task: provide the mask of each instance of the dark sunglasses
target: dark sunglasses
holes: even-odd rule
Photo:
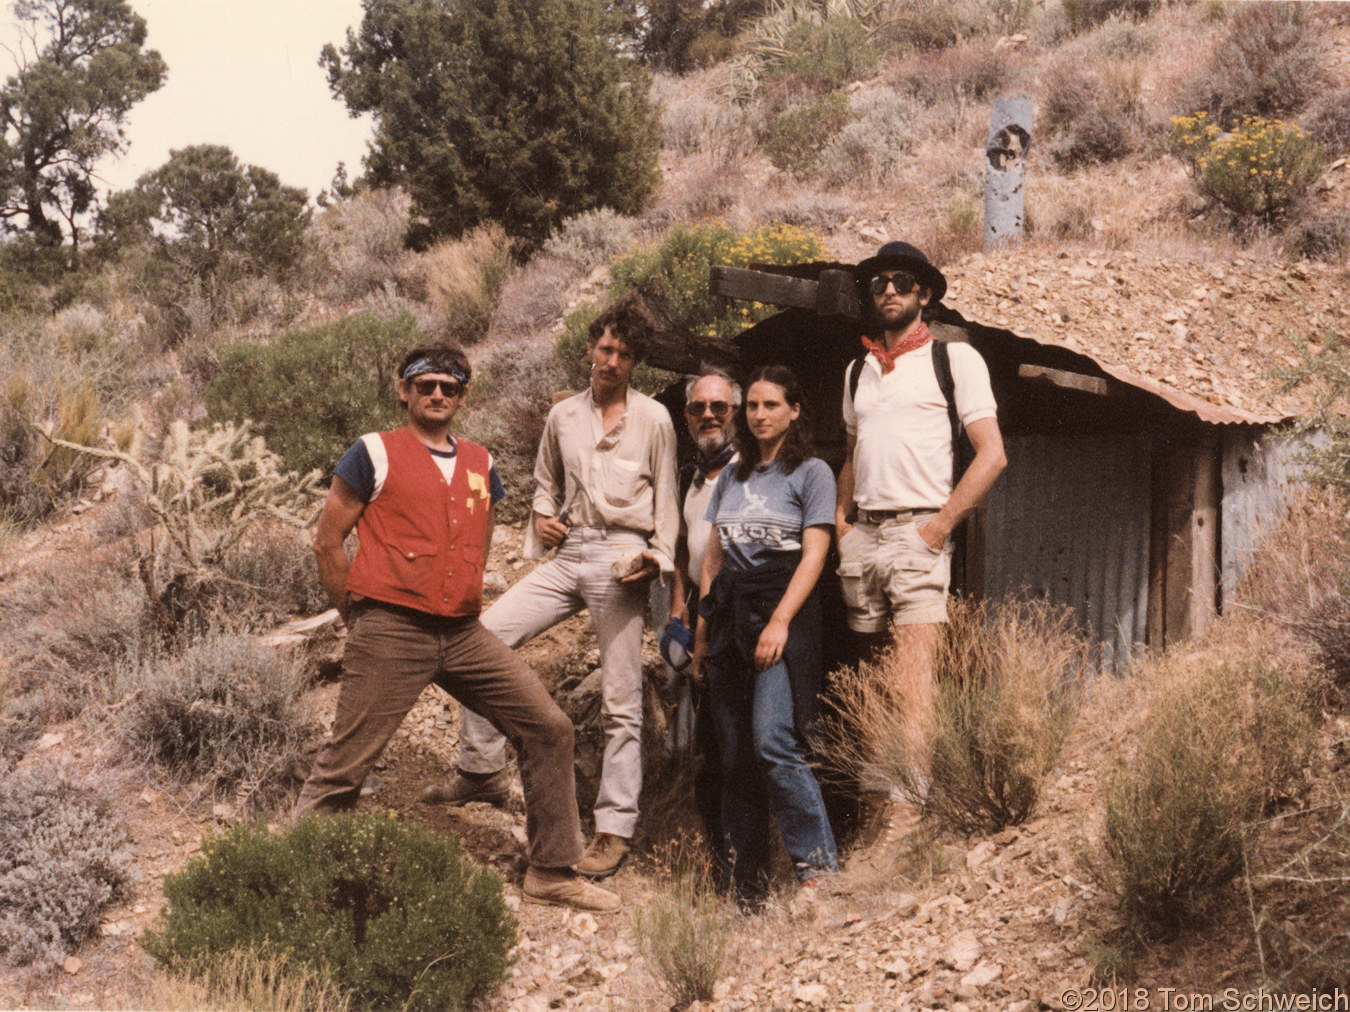
[[[423,379],[419,378],[411,381],[413,388],[420,397],[429,397],[439,388],[444,396],[448,398],[456,398],[462,395],[465,389],[464,385],[455,380]]]
[[[732,405],[724,401],[691,401],[686,404],[685,411],[690,418],[700,418],[706,410],[711,410],[712,414],[719,419],[724,418],[732,412]]]
[[[873,296],[882,296],[889,285],[893,285],[897,293],[902,295],[909,294],[918,286],[919,282],[912,276],[904,272],[897,272],[890,274],[879,274],[871,278],[869,285],[869,290]]]

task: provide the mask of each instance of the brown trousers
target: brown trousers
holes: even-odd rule
[[[529,864],[543,868],[567,868],[581,860],[583,845],[576,798],[572,724],[544,687],[535,673],[474,617],[445,619],[371,602],[360,605],[353,614],[343,660],[343,675],[331,735],[320,753],[297,801],[296,814],[333,812],[355,807],[363,782],[397,728],[427,685],[433,681],[465,706],[485,717],[517,747],[525,803]]]

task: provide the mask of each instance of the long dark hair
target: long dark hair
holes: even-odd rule
[[[761,380],[778,386],[783,390],[785,400],[789,405],[801,408],[801,413],[791,423],[776,458],[785,474],[790,474],[813,453],[806,410],[797,376],[789,367],[781,365],[769,365],[757,369],[748,379],[745,386],[747,405],[750,387]],[[738,481],[746,481],[760,461],[760,447],[757,439],[750,430],[745,416],[747,407],[743,405],[739,412],[740,417],[736,432],[736,444],[740,455],[736,475]]]

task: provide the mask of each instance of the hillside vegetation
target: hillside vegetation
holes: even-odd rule
[[[401,350],[427,337],[466,345],[476,372],[457,430],[491,448],[509,493],[489,570],[489,593],[522,575],[518,539],[538,437],[554,394],[585,382],[578,365],[586,325],[604,301],[636,286],[671,329],[726,338],[771,311],[707,294],[709,265],[862,259],[891,237],[913,242],[952,275],[1015,253],[981,253],[985,153],[992,103],[1002,95],[1035,100],[1023,247],[1042,263],[1112,251],[1195,262],[1320,263],[1342,293],[1350,289],[1350,3],[1166,3],[1159,0],[715,0],[698,19],[678,0],[639,4],[551,0],[535,29],[545,39],[575,3],[624,43],[586,58],[622,60],[627,80],[605,95],[607,123],[635,141],[626,163],[570,165],[560,196],[492,216],[493,199],[398,175],[393,147],[354,182],[343,171],[318,201],[216,145],[185,147],[126,192],[85,201],[78,231],[43,217],[39,236],[10,217],[0,267],[0,1006],[233,1007],[346,1007],[340,981],[241,938],[215,962],[175,958],[164,926],[165,874],[203,883],[212,833],[285,816],[332,709],[333,628],[267,640],[278,627],[326,609],[305,534],[336,458],[361,433],[397,422],[391,370]],[[964,624],[974,646],[951,664],[984,672],[949,695],[942,749],[954,783],[942,807],[904,847],[856,850],[841,883],[811,907],[776,899],[761,917],[742,917],[708,901],[686,784],[669,770],[656,777],[639,859],[615,880],[631,911],[603,923],[516,904],[519,811],[426,812],[416,790],[442,772],[457,718],[429,693],[391,750],[370,805],[460,837],[466,855],[503,872],[517,935],[494,922],[481,980],[463,989],[484,1007],[950,1008],[1070,1008],[1065,988],[1180,988],[1195,994],[1331,988],[1350,976],[1350,815],[1345,694],[1350,686],[1350,599],[1341,415],[1334,413],[1323,483],[1291,515],[1212,634],[1185,649],[1143,659],[1128,680],[1083,679],[1078,635],[1055,613],[980,615]],[[526,655],[561,697],[579,694],[591,644],[570,625]],[[345,101],[375,107],[376,47],[349,43],[323,56]],[[1337,409],[1350,362],[1337,335],[1319,335],[1311,365]],[[368,16],[404,7],[431,18],[438,4],[370,0]],[[152,927],[162,971],[134,941]],[[673,378],[647,368],[637,382],[652,390]],[[1274,373],[1257,346],[1249,372]],[[860,687],[855,717],[874,712]],[[414,952],[399,971],[420,980]],[[145,26],[125,22],[137,51]]]

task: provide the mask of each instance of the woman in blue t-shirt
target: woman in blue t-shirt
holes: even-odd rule
[[[829,547],[835,509],[835,483],[828,465],[811,455],[797,377],[785,366],[767,366],[754,373],[747,386],[744,417],[737,430],[740,464],[727,467],[719,477],[706,514],[718,536],[710,539],[703,569],[693,665],[695,679],[708,679],[712,714],[720,741],[724,773],[722,807],[725,853],[725,887],[743,901],[755,903],[765,895],[769,865],[769,817],[774,816],[801,885],[813,886],[821,873],[838,871],[837,852],[818,783],[806,757],[812,727],[818,715],[822,670],[820,651],[820,608],[816,587]]]

